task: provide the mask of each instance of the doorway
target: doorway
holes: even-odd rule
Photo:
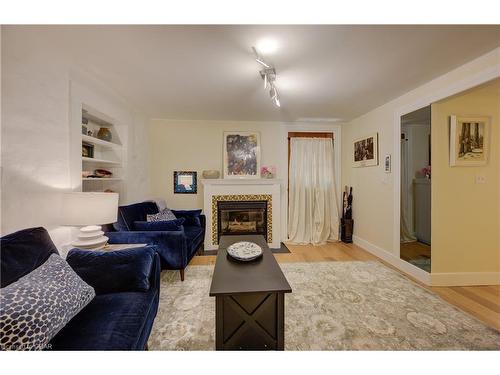
[[[427,106],[401,116],[401,190],[400,195],[401,199],[400,222],[400,258],[427,272],[431,272],[431,164],[431,106]]]

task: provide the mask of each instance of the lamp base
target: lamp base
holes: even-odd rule
[[[71,245],[78,248],[85,249],[96,250],[104,248],[110,238],[104,236],[104,232],[101,230],[101,226],[93,225],[90,226],[82,227],[78,236],[78,239],[71,243]]]

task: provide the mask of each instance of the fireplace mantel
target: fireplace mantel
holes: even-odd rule
[[[210,185],[273,185],[277,184],[281,186],[282,180],[278,179],[256,178],[254,179],[235,178],[231,179],[201,179],[201,183],[205,186]]]
[[[268,243],[270,248],[279,248],[281,243],[281,195],[282,180],[278,179],[233,179],[202,179],[201,182],[204,188],[204,210],[207,220],[205,239],[205,250],[214,250],[218,248],[217,227],[217,202],[222,201],[241,201],[264,200],[268,202],[268,209],[267,213],[268,221]]]

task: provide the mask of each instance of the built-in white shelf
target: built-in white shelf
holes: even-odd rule
[[[95,98],[86,91],[81,91],[78,85],[74,85],[71,95],[71,115],[72,163],[74,170],[71,171],[72,179],[71,183],[75,189],[79,188],[83,192],[91,192],[112,191],[119,194],[121,204],[126,199],[127,179],[128,125],[127,118],[115,117],[111,114],[85,102],[86,98],[92,102]],[[104,169],[111,173],[110,177],[103,178],[83,177],[95,174],[96,169]],[[107,128],[110,134],[109,140],[104,140],[97,137],[101,128]],[[121,113],[112,106],[108,106],[108,111],[112,111],[115,115]],[[77,168],[77,152],[79,163]]]
[[[86,157],[82,157],[82,161],[85,162],[97,164],[119,165],[122,163],[118,161],[117,161],[102,159],[92,158]]]
[[[122,145],[115,143],[102,140],[95,137],[90,136],[82,134],[82,141],[97,146],[99,146],[112,149],[119,150],[122,148]]]
[[[112,177],[108,178],[82,178],[83,181],[120,181],[123,179],[119,178]]]

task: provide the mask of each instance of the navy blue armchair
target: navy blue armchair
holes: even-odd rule
[[[158,213],[158,206],[153,202],[144,202],[125,206],[120,206],[118,210],[118,220],[106,234],[109,239],[109,244],[130,243],[128,244],[141,243],[155,245],[161,261],[161,269],[180,270],[181,280],[184,280],[184,269],[200,247],[204,242],[206,219],[204,215],[198,214],[201,210],[181,211],[172,210],[177,218],[186,218],[184,224],[180,226],[178,230],[158,231],[150,231],[136,230],[134,222],[143,222],[147,220],[147,215]],[[196,220],[192,220],[194,213],[195,215]]]

